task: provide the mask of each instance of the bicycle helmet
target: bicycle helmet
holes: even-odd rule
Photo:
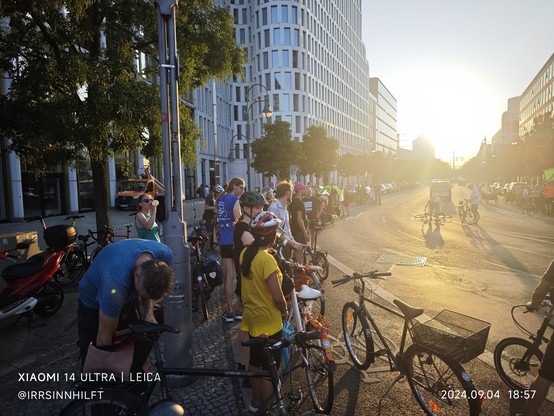
[[[223,187],[219,184],[217,184],[214,186],[214,190],[219,194],[223,192],[224,192],[224,191]]]
[[[281,221],[276,215],[271,212],[267,211],[262,211],[253,219],[250,225],[250,232],[255,236],[268,236],[274,234],[281,223]]]
[[[248,191],[243,193],[240,197],[239,202],[241,207],[247,207],[264,206],[268,204],[264,196],[256,192]]]
[[[321,195],[321,199],[325,202],[327,202],[329,197],[329,193],[326,191],[324,191]]]

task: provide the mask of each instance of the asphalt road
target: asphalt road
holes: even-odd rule
[[[499,378],[492,363],[492,352],[498,341],[508,336],[526,337],[513,325],[510,315],[511,305],[525,303],[554,254],[554,218],[542,216],[532,217],[522,215],[515,206],[499,203],[486,204],[480,207],[481,218],[478,225],[462,226],[457,215],[457,201],[468,197],[469,191],[465,188],[454,187],[452,202],[443,204],[443,212],[453,215],[450,222],[437,226],[413,220],[414,215],[422,212],[428,197],[428,189],[419,188],[388,195],[383,198],[383,205],[374,207],[351,207],[351,216],[322,232],[318,238],[318,244],[330,253],[333,266],[330,277],[325,283],[327,302],[326,316],[332,323],[332,332],[335,337],[335,351],[338,364],[335,376],[335,403],[333,415],[378,414],[378,402],[394,380],[398,373],[390,373],[387,361],[380,361],[366,371],[361,372],[353,368],[342,340],[340,318],[343,303],[355,298],[351,283],[334,289],[329,281],[353,270],[361,272],[375,269],[392,272],[392,276],[380,284],[378,290],[386,302],[398,298],[411,305],[425,308],[425,317],[430,318],[444,309],[450,309],[491,323],[486,353],[464,365],[477,389],[483,390],[491,398],[483,404],[483,415],[514,415],[522,411],[523,402],[510,399],[510,391]],[[380,415],[422,414],[405,380],[393,387],[382,403]],[[370,309],[375,315],[380,328],[395,345],[399,342],[402,321],[374,308]],[[426,257],[424,267],[381,263],[377,261],[383,255]],[[529,314],[520,318],[532,329],[537,327],[540,317]],[[543,414],[554,414],[554,405],[546,403]]]

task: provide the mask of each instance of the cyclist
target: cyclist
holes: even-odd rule
[[[156,322],[153,314],[154,304],[160,301],[173,291],[174,283],[174,273],[168,265],[172,258],[172,250],[164,244],[155,241],[135,239],[128,239],[107,245],[96,257],[80,282],[79,287],[78,332],[81,363],[84,363],[90,343],[100,346],[111,345],[116,330],[125,328],[127,324],[137,320]],[[148,356],[149,348],[144,358],[140,366]]]
[[[268,211],[273,213],[281,222],[281,228],[286,236],[291,248],[297,251],[302,250],[302,245],[293,239],[290,224],[290,215],[288,211],[288,207],[292,200],[292,183],[289,181],[282,181],[277,184],[275,195],[277,200],[268,207]]]
[[[282,338],[283,321],[287,316],[287,305],[281,287],[283,276],[275,259],[268,251],[275,243],[277,232],[281,222],[276,215],[270,212],[260,212],[250,224],[250,232],[254,238],[253,242],[242,251],[240,258],[240,266],[242,285],[242,298],[244,309],[244,315],[239,329],[249,332],[250,338],[258,337],[263,334],[269,334],[269,338],[278,340]],[[252,403],[249,410],[255,412],[261,403],[265,402],[273,392],[271,381],[261,379],[259,380],[251,380],[252,396]],[[250,352],[250,370],[260,369],[269,370],[269,366],[263,359],[263,348],[251,347]],[[282,358],[280,351],[273,354],[278,367]]]
[[[250,224],[255,217],[261,212],[268,203],[261,194],[251,191],[247,191],[242,194],[239,199],[242,214],[238,221],[235,225],[233,243],[234,241],[234,261],[237,278],[237,283],[235,291],[236,295],[241,299],[240,256],[244,248],[252,244],[254,238],[250,231]],[[241,346],[240,342],[248,338],[248,333],[244,331],[240,331],[238,336],[239,346],[239,357],[238,370],[244,370],[248,361],[249,348]]]
[[[220,248],[224,271],[224,292],[226,304],[226,311],[223,318],[227,323],[242,319],[242,311],[238,310],[236,316],[233,312],[233,285],[235,278],[235,270],[233,258],[233,243],[234,225],[238,220],[240,216],[240,210],[239,197],[244,193],[245,181],[241,178],[235,177],[229,183],[225,192],[217,200],[217,214],[220,230]]]
[[[137,206],[137,213],[135,219],[135,224],[137,232],[139,238],[156,241],[160,242],[159,229],[158,225],[156,222],[156,216],[158,203],[154,200],[152,196],[148,194],[142,194],[139,198]]]
[[[205,200],[205,204],[204,209],[203,218],[206,222],[206,227],[209,243],[210,250],[213,250],[214,246],[213,239],[213,226],[215,215],[215,204],[218,197],[224,190],[222,186],[217,183],[212,189],[212,191],[209,196]]]
[[[470,186],[471,192],[469,198],[471,204],[471,208],[473,215],[474,221],[473,219],[472,223],[476,223],[475,218],[477,218],[478,213],[478,209],[480,202],[481,196],[478,185],[472,184]]]
[[[547,395],[550,387],[554,380],[554,337],[550,337],[550,340],[546,348],[537,377],[530,385],[529,390],[536,393],[526,401],[524,416],[534,416],[538,414],[538,411]],[[527,305],[528,311],[535,311],[539,309],[546,295],[550,293],[551,297],[554,295],[554,259],[547,269],[538,285],[534,290],[531,300]]]
[[[295,194],[288,208],[290,216],[291,222],[290,226],[293,238],[298,242],[305,244],[309,244],[310,239],[306,225],[308,222],[306,214],[306,208],[302,199],[305,193],[306,185],[298,181],[294,186]]]
[[[429,206],[429,214],[432,215],[436,215],[440,214],[441,208],[441,197],[434,192],[433,189],[430,189],[430,198],[428,202]]]

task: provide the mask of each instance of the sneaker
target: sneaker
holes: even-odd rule
[[[239,321],[242,320],[243,314],[242,310],[237,310],[235,313],[234,319]]]
[[[223,320],[224,318],[225,322],[230,323],[234,321],[234,314],[231,312],[226,312],[223,316]]]
[[[259,410],[260,404],[253,402],[252,402],[249,407],[248,411],[252,413],[255,413]]]

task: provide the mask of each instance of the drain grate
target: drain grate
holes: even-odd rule
[[[382,254],[376,263],[384,263],[400,265],[419,266],[425,266],[426,261],[427,257],[417,256],[413,256],[390,254]]]

